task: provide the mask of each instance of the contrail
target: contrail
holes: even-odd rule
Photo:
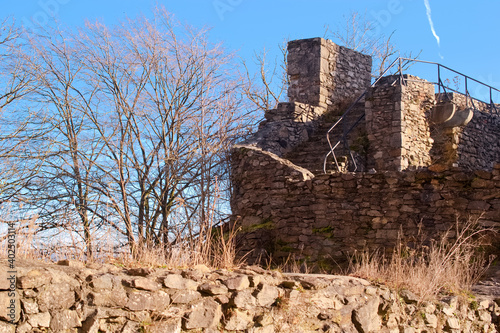
[[[435,30],[431,15],[431,9],[429,4],[429,0],[424,0],[424,5],[425,3],[427,17],[429,21],[430,26],[432,33],[437,41],[438,47],[440,47],[440,38],[437,34]]]

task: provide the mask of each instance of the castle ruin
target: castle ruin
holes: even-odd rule
[[[233,219],[239,226],[239,249],[251,261],[266,260],[270,257],[277,261],[292,256],[326,269],[335,263],[342,262],[355,251],[382,249],[390,251],[400,237],[416,236],[420,231],[431,237],[449,229],[460,219],[482,216],[480,222],[483,226],[500,227],[500,118],[496,105],[471,98],[468,92],[461,94],[439,85],[438,94],[434,84],[415,76],[404,74],[401,67],[395,74],[382,77],[371,83],[371,57],[335,44],[322,38],[291,41],[288,45],[289,102],[279,104],[276,109],[266,111],[265,118],[252,138],[232,148],[233,195],[231,200]]]

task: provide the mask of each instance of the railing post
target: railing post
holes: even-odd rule
[[[468,96],[469,98],[468,85],[467,76],[464,75],[465,79],[465,88],[466,104],[466,108],[468,108]]]
[[[438,84],[438,93],[440,97],[441,91],[441,85],[440,70],[440,64],[437,64],[438,70],[438,76],[437,80]]]

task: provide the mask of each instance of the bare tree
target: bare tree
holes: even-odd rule
[[[232,142],[246,130],[248,114],[240,112],[242,79],[235,75],[233,56],[220,45],[209,44],[207,30],[199,30],[179,24],[164,10],[158,8],[152,21],[142,18],[126,21],[115,27],[108,27],[100,23],[89,23],[76,33],[49,29],[29,41],[28,72],[36,78],[34,90],[30,92],[31,105],[40,111],[47,132],[37,154],[32,154],[32,160],[43,161],[41,171],[25,188],[23,199],[30,203],[26,208],[40,212],[39,226],[42,231],[61,228],[80,235],[85,242],[88,255],[92,255],[94,233],[102,226],[110,226],[122,236],[135,254],[141,247],[160,244],[166,246],[177,240],[192,237],[228,212],[227,198],[228,182],[227,153]]]
[[[288,84],[287,65],[287,49],[288,39],[286,39],[279,45],[280,57],[269,62],[267,58],[267,53],[264,49],[261,53],[255,53],[254,62],[258,69],[257,73],[252,74],[247,64],[243,61],[246,77],[246,83],[243,92],[253,107],[258,110],[268,110],[276,108],[279,102],[283,101],[286,96]]]
[[[325,36],[337,42],[341,45],[365,54],[372,56],[373,62],[373,76],[378,77],[384,72],[391,58],[399,56],[400,52],[393,43],[391,39],[394,35],[394,31],[388,36],[377,32],[377,28],[376,23],[367,19],[366,14],[361,14],[355,11],[349,14],[349,16],[344,16],[344,20],[343,25],[336,26],[335,30],[331,30],[329,26],[326,27]],[[419,54],[414,57],[411,52],[400,56],[412,59],[418,58]]]
[[[45,130],[37,114],[26,101],[26,96],[33,90],[35,79],[27,69],[25,61],[26,57],[21,31],[16,26],[13,20],[6,19],[0,23],[0,161],[0,204],[11,201],[22,189],[37,171],[39,167],[39,163],[32,163],[33,161],[27,157],[31,155],[38,140]]]

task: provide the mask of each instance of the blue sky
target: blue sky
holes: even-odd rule
[[[11,16],[19,23],[30,25],[33,20],[43,24],[56,16],[61,23],[80,26],[86,20],[101,20],[108,24],[112,24],[126,17],[133,17],[140,13],[149,16],[153,7],[158,4],[163,6],[180,20],[198,27],[208,26],[212,28],[211,37],[214,41],[222,41],[228,49],[237,51],[242,58],[251,61],[254,52],[266,48],[272,54],[277,54],[277,46],[285,38],[296,39],[324,36],[325,24],[333,28],[342,24],[351,11],[365,13],[367,18],[377,26],[376,33],[388,35],[394,32],[393,43],[403,52],[408,51],[421,52],[420,59],[439,62],[489,84],[500,88],[500,69],[497,61],[500,47],[497,37],[499,30],[497,26],[500,1],[479,0],[472,3],[464,0],[450,1],[428,0],[435,34],[431,30],[424,0],[356,0],[352,1],[314,0],[186,0],[179,1],[163,0],[24,0],[5,2],[2,7],[2,17]],[[415,69],[416,75],[424,77],[428,75],[434,76],[434,69]],[[484,91],[477,91],[484,96]],[[438,46],[436,35],[440,42]]]

